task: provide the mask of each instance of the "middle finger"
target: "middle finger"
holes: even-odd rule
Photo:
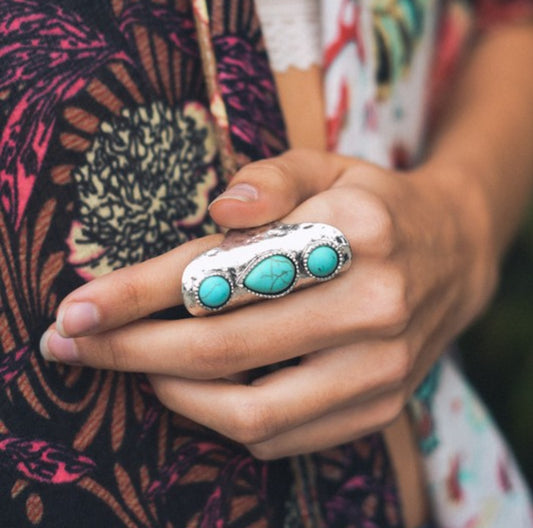
[[[387,318],[382,312],[378,318],[372,307],[380,297],[387,294],[388,288],[370,262],[359,261],[351,272],[340,276],[332,281],[292,293],[288,296],[241,308],[232,312],[204,318],[170,321],[142,320],[111,331],[80,338],[62,338],[53,327],[46,333],[42,342],[44,356],[50,360],[79,363],[99,368],[152,373],[162,373],[195,378],[211,379],[301,356],[313,351],[339,346],[377,334],[386,334]],[[357,295],[347,296],[346,291],[356,291]]]

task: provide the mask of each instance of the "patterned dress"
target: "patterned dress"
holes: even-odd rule
[[[107,272],[151,258],[189,240],[217,231],[207,214],[207,204],[220,192],[235,169],[252,160],[275,155],[287,148],[284,125],[252,0],[91,0],[0,0],[0,468],[0,527],[201,527],[401,527],[402,519],[395,479],[382,437],[376,434],[347,445],[308,456],[266,463],[254,460],[244,448],[162,407],[144,376],[45,363],[38,352],[38,340],[51,321],[62,298],[81,284]],[[437,7],[422,0],[372,1],[364,11],[376,25],[369,40],[378,54],[368,81],[379,88],[363,106],[366,123],[379,129],[381,101],[392,100],[393,89],[409,70],[413,47],[424,31],[436,32]],[[342,38],[324,55],[328,71],[347,71],[346,75],[326,75],[330,148],[342,151],[355,117],[347,99],[355,66],[337,70],[336,54],[354,45],[362,61],[372,53],[361,42],[357,16],[347,25],[342,13],[358,14],[358,2],[337,2],[327,26]],[[466,24],[472,13],[458,2],[441,8],[444,29],[438,71],[447,73],[460,46],[448,12]],[[393,146],[392,161],[398,166],[413,155],[414,144]],[[421,395],[418,415],[431,417],[433,390]],[[501,10],[522,16],[529,4],[516,0]],[[500,6],[487,0],[480,6],[499,19]],[[157,317],[185,317],[179,306]],[[427,11],[436,23],[434,27],[421,23]],[[404,48],[398,56],[394,37]]]

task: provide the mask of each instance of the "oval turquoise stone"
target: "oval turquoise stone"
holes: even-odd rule
[[[198,292],[198,296],[201,303],[207,307],[213,309],[221,307],[229,300],[231,293],[231,287],[227,279],[221,276],[216,275],[205,278],[200,285]]]
[[[310,252],[307,262],[307,266],[310,273],[316,277],[320,278],[324,278],[332,274],[337,268],[339,261],[339,257],[336,251],[331,246],[319,246]]]
[[[287,257],[283,255],[274,255],[259,262],[248,274],[244,280],[244,285],[250,290],[256,293],[267,295],[274,295],[281,294],[292,286],[296,276],[296,268],[293,262]]]

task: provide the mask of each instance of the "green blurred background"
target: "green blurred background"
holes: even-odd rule
[[[472,382],[478,389],[513,448],[533,489],[533,209],[532,207],[524,224],[504,263],[501,282],[494,300],[486,313],[459,341],[466,370]]]

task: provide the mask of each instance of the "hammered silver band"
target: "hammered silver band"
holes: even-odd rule
[[[182,290],[184,305],[191,314],[199,316],[227,310],[249,303],[283,296],[294,290],[332,279],[349,268],[352,258],[352,252],[348,241],[341,231],[330,225],[319,223],[286,224],[274,223],[259,228],[229,231],[221,245],[198,256],[185,268],[182,279]]]

